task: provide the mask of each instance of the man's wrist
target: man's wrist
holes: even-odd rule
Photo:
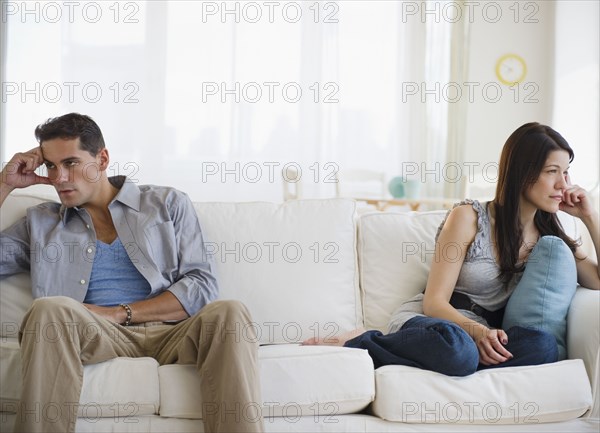
[[[15,189],[14,187],[9,185],[4,182],[0,181],[0,206],[4,203],[5,199],[9,196],[13,189]]]
[[[14,191],[15,187],[8,184],[1,180],[0,181],[0,193],[8,195],[13,189]]]
[[[129,326],[132,322],[132,310],[129,304],[119,304],[119,319],[118,323],[119,323],[125,326]]]

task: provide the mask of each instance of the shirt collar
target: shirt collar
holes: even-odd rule
[[[115,187],[119,189],[119,191],[109,205],[109,207],[113,205],[113,203],[118,202],[136,211],[140,212],[141,194],[138,186],[125,176],[114,176],[108,178],[109,182]],[[83,208],[74,207],[68,208],[61,204],[60,215],[64,225],[66,224],[69,218],[73,215],[78,213]]]
[[[119,191],[108,206],[117,201],[131,208],[136,211],[140,212],[141,194],[140,189],[135,183],[125,176],[108,177],[112,185],[119,189]]]

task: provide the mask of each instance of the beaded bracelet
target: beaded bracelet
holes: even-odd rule
[[[126,319],[123,325],[125,326],[129,326],[131,324],[132,316],[132,311],[131,307],[127,304],[119,304],[119,306],[125,309],[126,313]]]

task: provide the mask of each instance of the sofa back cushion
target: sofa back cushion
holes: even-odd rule
[[[376,212],[363,214],[359,219],[358,228],[358,241],[360,280],[363,304],[364,321],[367,329],[378,329],[386,333],[390,316],[402,302],[423,291],[425,287],[434,250],[434,240],[437,229],[447,211],[398,213],[394,212]]]
[[[239,299],[248,306],[255,322],[254,326],[262,343],[297,342],[313,336],[328,335],[362,326],[356,250],[355,202],[347,199],[291,201],[282,204],[264,203],[194,203],[221,288],[220,299]],[[1,337],[16,338],[21,320],[32,301],[29,274],[21,274],[0,280]],[[27,190],[17,191],[10,195],[1,209],[1,229],[5,229],[25,214],[28,207],[57,198],[51,187],[31,193]],[[250,330],[241,329],[242,335]]]
[[[31,292],[31,279],[27,272],[0,279],[0,338],[5,339],[16,339],[22,319],[33,300]],[[39,185],[11,193],[7,198],[0,210],[0,230],[4,230],[26,214],[26,209],[48,201],[56,200],[57,196],[52,186]]]
[[[8,196],[0,209],[0,231],[4,230],[14,223],[26,214],[26,210],[30,207],[49,201],[58,201],[58,197],[53,187],[46,185],[37,185],[29,188],[14,191]]]
[[[220,287],[220,299],[240,299],[250,309],[261,343],[289,343],[315,336],[327,336],[362,325],[356,250],[355,202],[347,199],[289,201],[281,204],[259,202],[247,203],[195,203],[208,251],[213,260]]]
[[[360,282],[365,326],[369,329],[378,329],[386,333],[391,314],[397,309],[402,302],[421,292],[425,289],[430,268],[434,253],[435,237],[439,226],[448,212],[444,209],[439,211],[398,213],[394,212],[372,212],[361,215],[358,222],[358,243]],[[579,237],[574,218],[560,211],[558,215],[567,234],[575,238]]]

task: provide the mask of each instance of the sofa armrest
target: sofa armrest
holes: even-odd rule
[[[568,313],[567,334],[568,358],[573,359],[582,359],[591,382],[593,398],[593,406],[588,416],[600,418],[600,391],[598,383],[600,376],[600,291],[579,287],[574,296]]]

